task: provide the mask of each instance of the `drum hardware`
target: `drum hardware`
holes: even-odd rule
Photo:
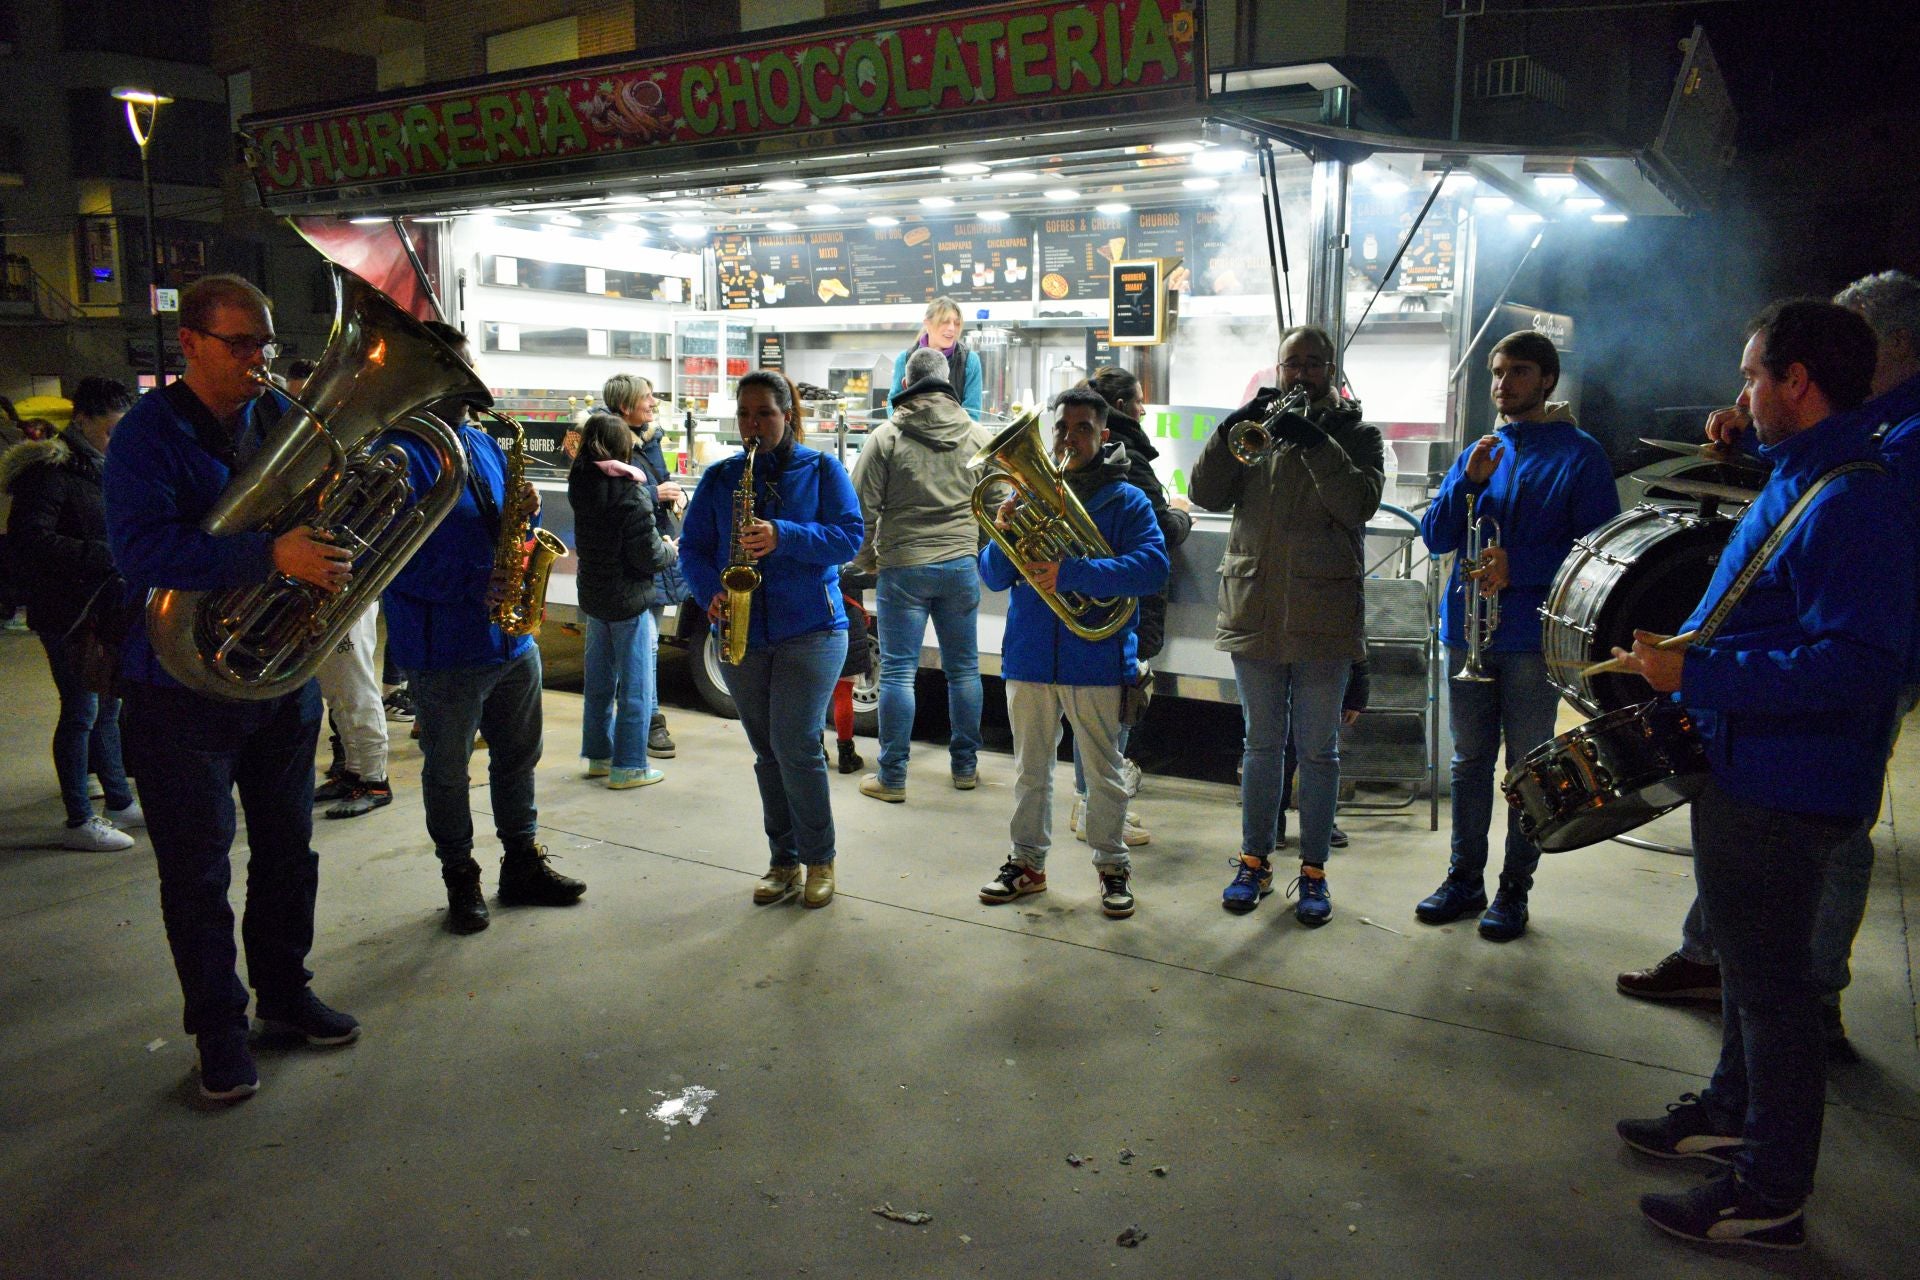
[[[1726,451],[1710,443],[1699,444],[1688,442],[1641,437],[1640,443],[1677,455],[1693,457],[1705,462],[1727,465],[1766,474],[1768,467],[1762,460],[1741,452]]]

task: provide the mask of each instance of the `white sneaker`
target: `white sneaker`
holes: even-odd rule
[[[1080,833],[1084,820],[1087,802],[1085,795],[1077,795],[1070,816],[1070,831]],[[1084,833],[1077,837],[1084,842]]]
[[[89,799],[97,800],[104,798],[104,790],[96,775],[88,774],[88,793]]]
[[[62,844],[66,849],[99,852],[121,851],[133,847],[134,840],[101,817],[95,816],[78,826],[66,828],[63,834]]]
[[[1141,821],[1133,812],[1129,811],[1125,816],[1123,824],[1123,842],[1129,847],[1138,847],[1148,845],[1151,840],[1150,834]],[[1072,821],[1076,840],[1083,843],[1088,842],[1082,819],[1084,801],[1077,803]]]
[[[1122,757],[1121,772],[1124,790],[1129,798],[1137,797],[1141,784],[1141,770],[1139,765],[1131,759]]]
[[[106,809],[104,817],[115,827],[123,831],[127,831],[145,828],[146,824],[143,811],[136,799],[123,809]]]

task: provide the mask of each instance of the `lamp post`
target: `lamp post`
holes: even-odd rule
[[[154,363],[154,381],[156,390],[164,385],[165,360],[164,325],[159,305],[159,290],[161,279],[161,256],[156,234],[154,191],[149,160],[149,148],[160,107],[174,99],[143,88],[124,86],[112,90],[112,98],[124,102],[129,127],[140,154],[145,204],[146,232],[150,257],[150,279],[149,302],[153,319],[155,344]]]

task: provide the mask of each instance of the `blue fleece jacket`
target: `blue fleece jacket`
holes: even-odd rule
[[[1503,446],[1501,457],[1487,484],[1476,486],[1464,474],[1471,447],[1456,459],[1419,526],[1423,540],[1434,556],[1463,551],[1466,539],[1466,497],[1476,493],[1476,518],[1489,514],[1498,521],[1511,581],[1499,599],[1500,621],[1490,648],[1495,651],[1538,651],[1543,648],[1540,607],[1573,542],[1620,513],[1611,467],[1600,445],[1565,416],[1560,421],[1501,423],[1496,430]],[[1462,562],[1456,558],[1442,608],[1442,637],[1447,646],[1466,648]]]
[[[1129,684],[1134,678],[1138,609],[1120,633],[1093,643],[1071,633],[996,544],[990,543],[979,555],[981,580],[989,590],[1011,590],[1002,648],[1002,674],[1005,679],[1064,685],[1103,686]],[[1082,501],[1114,555],[1110,558],[1065,560],[1060,566],[1057,587],[1062,592],[1078,592],[1091,597],[1146,596],[1165,591],[1171,569],[1164,538],[1147,495],[1122,478],[1114,478]]]
[[[122,678],[139,683],[178,687],[161,667],[149,643],[140,604],[153,589],[209,590],[262,584],[273,575],[272,535],[261,531],[214,537],[200,530],[200,521],[231,480],[231,468],[201,445],[194,423],[219,431],[211,413],[182,381],[145,394],[116,426],[107,449],[103,486],[108,535],[115,567],[128,584],[127,601],[135,615],[122,655]],[[246,407],[235,434],[236,468],[251,456],[290,404],[270,391]]]
[[[963,385],[957,388],[961,405],[977,421],[981,416],[983,401],[983,377],[981,359],[976,351],[968,350]],[[907,362],[915,350],[928,345],[923,338],[913,345],[897,354],[892,371],[888,403],[891,407],[891,395],[903,389],[903,381]]]
[[[496,527],[482,514],[474,495],[474,484],[484,485],[497,513],[505,497],[505,452],[487,431],[469,422],[456,431],[467,456],[470,479],[454,507],[387,587],[381,599],[386,615],[388,653],[396,665],[405,670],[434,670],[495,665],[517,659],[533,646],[531,636],[509,637],[490,621],[487,598],[496,550]],[[429,491],[440,473],[436,458],[412,436],[397,433],[390,436],[409,456],[409,483],[416,500]]]
[[[1728,793],[1757,806],[1794,813],[1870,817],[1878,811],[1886,750],[1913,623],[1915,588],[1911,522],[1900,483],[1884,473],[1856,471],[1823,489],[1711,640],[1687,648],[1678,698],[1695,716],[1715,779]],[[1737,525],[1704,597],[1682,629],[1699,627],[1786,511],[1819,476],[1846,461],[1877,457],[1865,420],[1857,414],[1836,416],[1760,452],[1773,464],[1773,474]]]
[[[839,566],[853,559],[862,542],[864,529],[858,501],[846,470],[832,457],[797,443],[783,460],[778,454],[755,458],[755,515],[771,523],[778,534],[775,550],[757,562],[763,581],[754,595],[748,629],[749,647],[774,645],[810,632],[848,628],[839,585]],[[731,550],[733,500],[745,465],[744,451],[711,466],[702,476],[685,513],[679,559],[696,603],[702,607],[722,590],[720,579]]]

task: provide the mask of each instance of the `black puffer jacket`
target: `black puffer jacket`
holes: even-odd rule
[[[568,491],[575,522],[579,607],[585,614],[611,623],[633,618],[650,606],[654,575],[675,561],[674,551],[660,537],[652,501],[641,473],[628,463],[592,462],[580,457],[569,471]]]
[[[0,456],[0,486],[13,496],[7,527],[9,556],[28,605],[28,623],[35,632],[59,636],[71,629],[100,585],[115,573],[107,539],[102,491],[103,457],[78,431],[70,430],[52,439],[19,443]]]
[[[1110,409],[1107,424],[1110,437],[1124,445],[1128,462],[1127,480],[1147,494],[1170,554],[1187,539],[1192,525],[1191,514],[1169,505],[1163,486],[1151,464],[1158,453],[1139,421],[1115,409]],[[1140,660],[1151,660],[1164,648],[1166,601],[1164,593],[1141,598],[1138,606],[1137,655]]]

